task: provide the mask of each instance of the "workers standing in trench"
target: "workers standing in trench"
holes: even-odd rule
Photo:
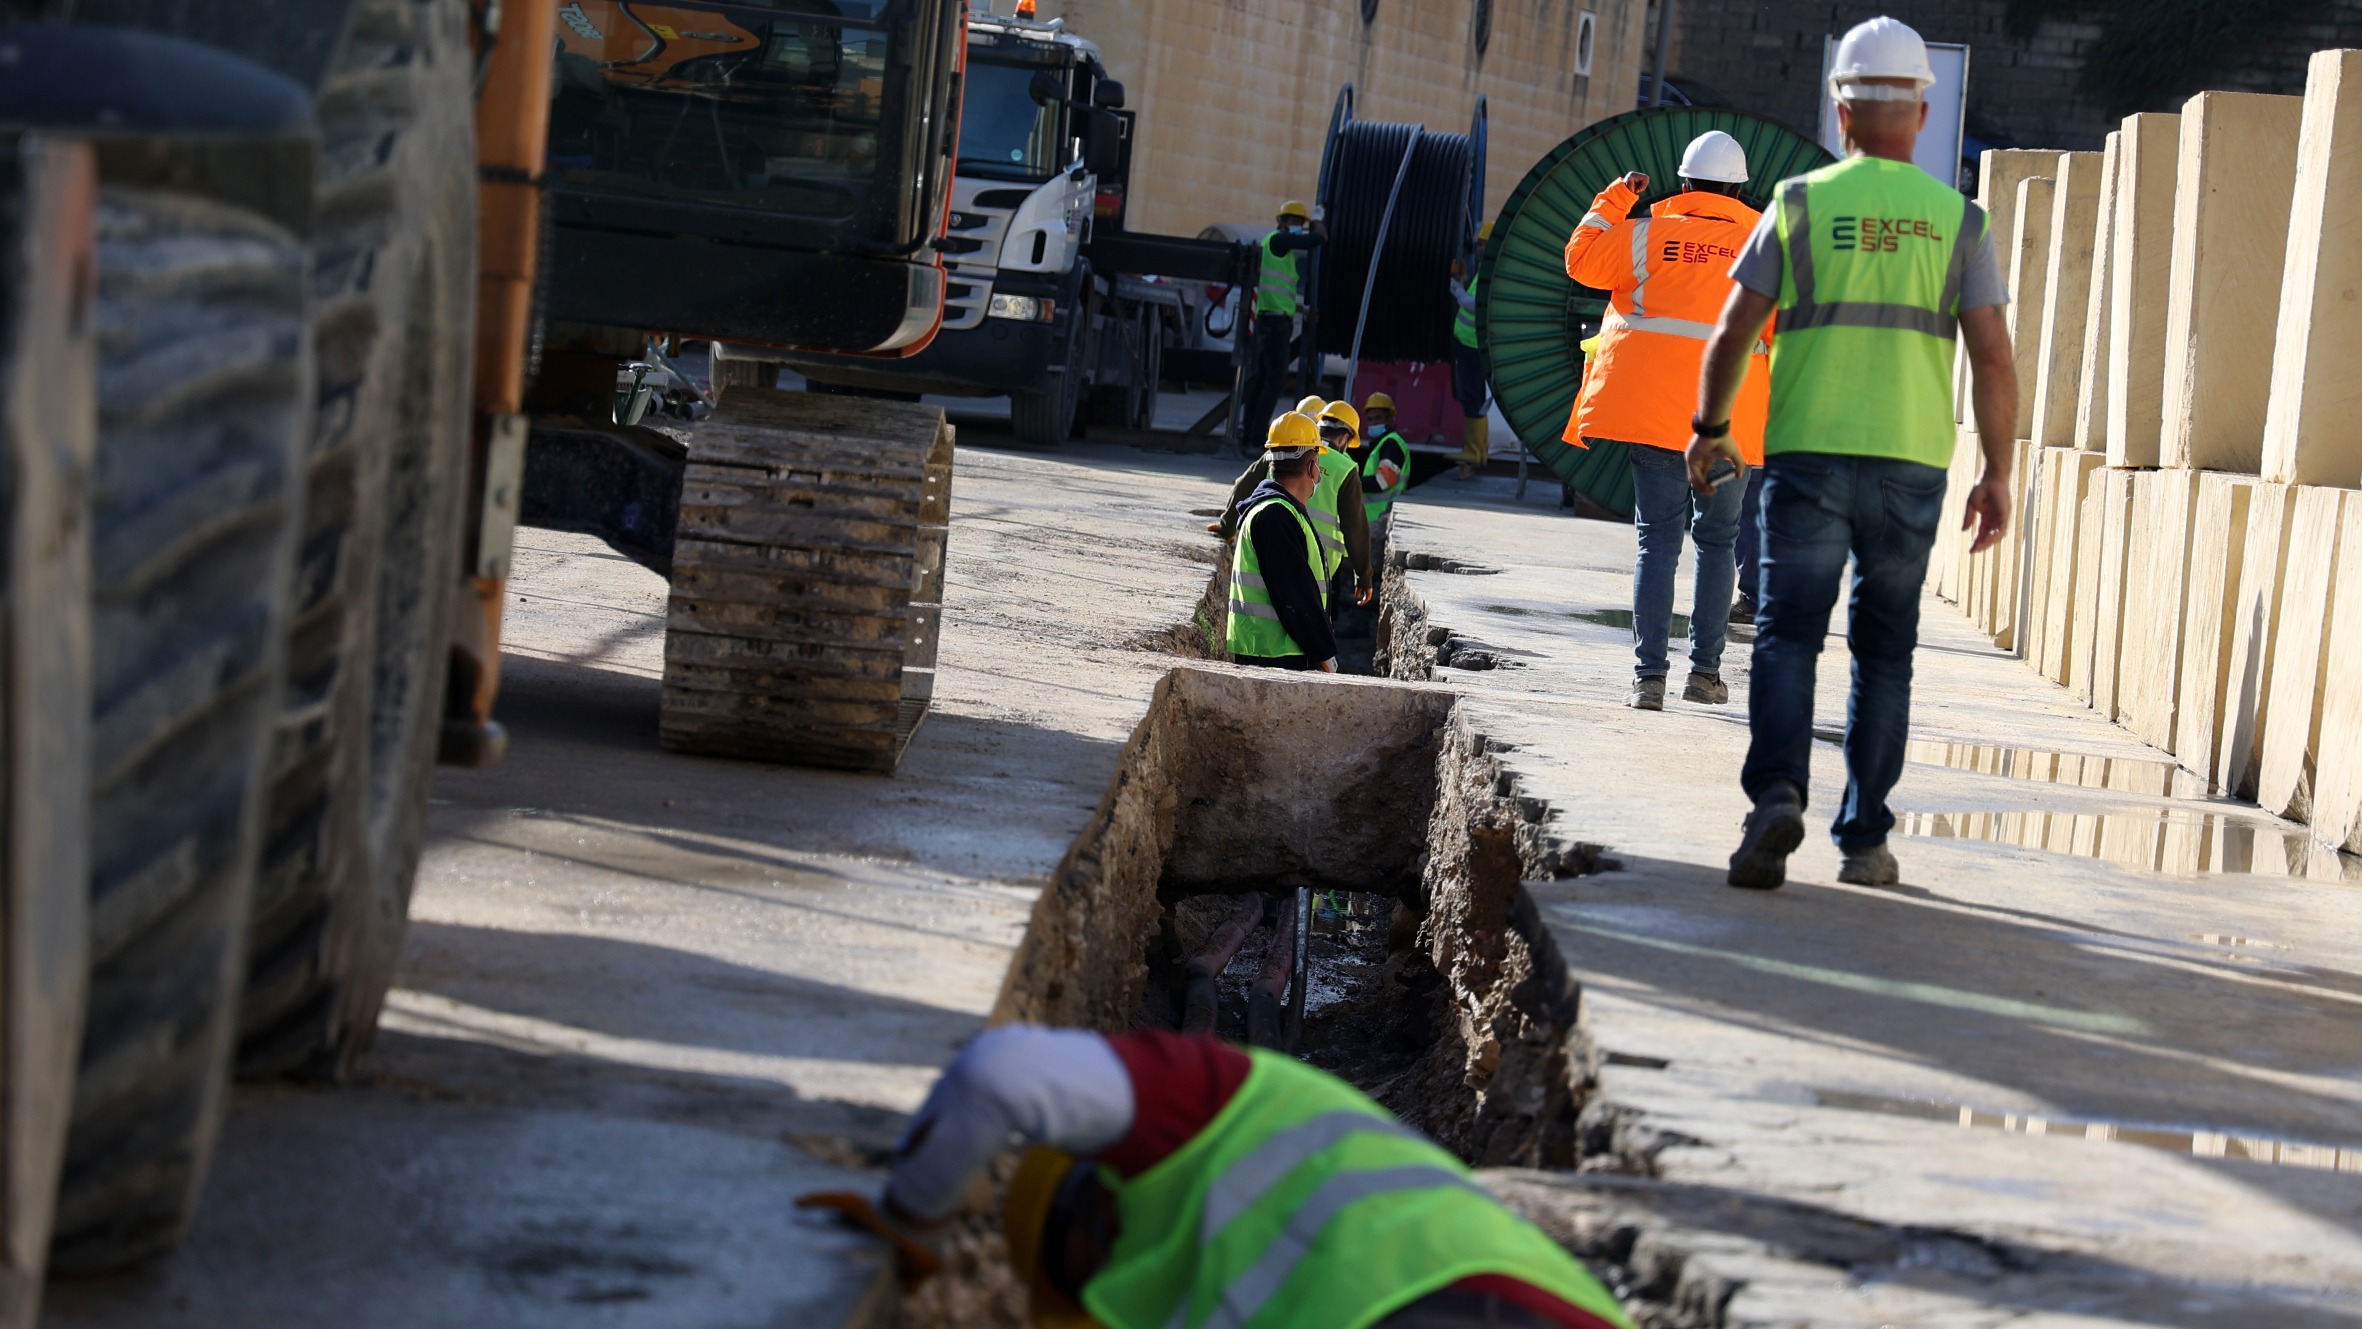
[[[1705,352],[1687,458],[1690,483],[1703,495],[1716,461],[1738,459],[1732,412],[1752,345],[1776,309],[1762,510],[1763,548],[1749,707],[1751,739],[1740,783],[1754,804],[1729,867],[1730,885],[1770,890],[1784,883],[1786,857],[1800,844],[1812,746],[1815,672],[1842,573],[1853,559],[1848,625],[1853,672],[1844,749],[1847,784],[1832,830],[1843,855],[1841,882],[1895,885],[1900,871],[1885,843],[1894,821],[1886,801],[1903,764],[1920,595],[1955,443],[1951,393],[1955,338],[1965,342],[1984,461],[1963,516],[1978,551],[1996,544],[2008,524],[2017,387],[2002,309],[2007,301],[1985,212],[1911,163],[1933,77],[1920,36],[1889,16],[1858,24],[1838,44],[1829,83],[1850,155],[1844,161],[1779,183],[1766,213],[1732,268],[1733,287]]]
[[[1250,437],[1254,430],[1267,427],[1282,394],[1294,336],[1296,317],[1306,301],[1297,255],[1319,247],[1326,239],[1325,223],[1314,218],[1303,203],[1291,199],[1281,206],[1274,227],[1261,241],[1260,275],[1253,299],[1253,348],[1249,374],[1243,387],[1246,428]]]
[[[1367,442],[1361,461],[1361,482],[1374,557],[1382,567],[1385,554],[1386,534],[1393,507],[1408,487],[1411,456],[1407,442],[1394,428],[1395,405],[1389,394],[1374,392],[1366,397],[1360,412],[1363,434]]]
[[[1328,564],[1307,506],[1322,481],[1319,429],[1311,417],[1292,411],[1272,422],[1265,445],[1271,472],[1238,507],[1240,526],[1231,547],[1231,582],[1226,635],[1227,648],[1233,662],[1291,670],[1337,672],[1337,647],[1326,604]]]
[[[1600,192],[1566,244],[1565,271],[1576,282],[1609,292],[1611,299],[1564,441],[1586,449],[1593,439],[1629,444],[1637,541],[1632,629],[1636,661],[1629,706],[1654,712],[1664,706],[1675,585],[1686,524],[1696,551],[1685,702],[1722,705],[1729,697],[1720,673],[1737,570],[1734,550],[1746,486],[1741,471],[1694,499],[1685,479],[1682,451],[1691,436],[1686,412],[1708,332],[1730,289],[1728,268],[1761,215],[1735,196],[1749,175],[1744,150],[1730,135],[1716,129],[1687,145],[1679,169],[1683,189],[1636,219],[1626,215],[1650,183],[1645,173],[1631,172]],[[1763,344],[1757,342],[1738,395],[1730,433],[1745,466],[1760,465],[1769,377]]]
[[[1296,404],[1295,411],[1316,420],[1324,450],[1320,455],[1321,479],[1306,506],[1327,559],[1324,580],[1328,588],[1328,613],[1333,623],[1347,603],[1368,605],[1375,585],[1367,515],[1362,503],[1354,500],[1360,486],[1357,464],[1348,451],[1359,417],[1344,403],[1329,404],[1309,395]],[[1207,528],[1227,541],[1235,535],[1248,497],[1271,473],[1268,451],[1251,462],[1234,483],[1221,519]]]
[[[1238,1048],[1210,1037],[1144,1029],[1115,1035],[1013,1024],[982,1033],[948,1067],[899,1141],[883,1207],[891,1223],[920,1234],[955,1212],[974,1179],[1014,1138],[1029,1145],[1003,1205],[1007,1244],[1036,1326],[1162,1329],[1169,1325],[1310,1329],[1630,1329],[1614,1298],[1558,1244],[1483,1192],[1461,1162],[1341,1080],[1276,1051]]]
[[[1454,397],[1464,413],[1465,432],[1457,479],[1468,480],[1489,461],[1489,393],[1478,342],[1475,310],[1481,281],[1470,265],[1463,275],[1463,264],[1456,261],[1450,288],[1457,306],[1453,327],[1455,346],[1452,377]],[[1477,253],[1481,254],[1483,244],[1489,240],[1493,223],[1488,220],[1479,227]]]

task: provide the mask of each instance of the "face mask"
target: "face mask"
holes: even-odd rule
[[[1374,440],[1383,437],[1386,431],[1385,426],[1376,422],[1366,427],[1366,433],[1369,438]]]

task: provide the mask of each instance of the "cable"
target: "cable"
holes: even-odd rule
[[[1470,136],[1419,130],[1417,126],[1347,119],[1338,125],[1324,154],[1329,164],[1322,197],[1329,236],[1319,267],[1320,342],[1322,351],[1349,355],[1355,330],[1350,312],[1361,308],[1374,256],[1379,259],[1366,328],[1362,331],[1361,358],[1370,362],[1431,362],[1451,359],[1455,345],[1451,330],[1458,308],[1449,291],[1452,263],[1466,251],[1471,233],[1468,209],[1475,150]],[[1374,254],[1388,197],[1408,147],[1410,162],[1380,256]]]

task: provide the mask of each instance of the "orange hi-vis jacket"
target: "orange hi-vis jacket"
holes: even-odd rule
[[[1575,282],[1611,293],[1610,308],[1563,441],[1581,447],[1585,436],[1683,450],[1690,438],[1704,348],[1733,285],[1728,274],[1760,214],[1734,197],[1702,191],[1687,192],[1657,203],[1647,217],[1626,219],[1636,193],[1619,178],[1598,195],[1565,247],[1565,270]],[[1734,407],[1731,435],[1750,465],[1761,465],[1769,392],[1768,344],[1758,341]]]

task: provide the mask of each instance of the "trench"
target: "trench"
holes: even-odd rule
[[[1549,805],[1520,794],[1496,744],[1474,729],[1451,692],[1385,682],[1181,667],[1162,678],[1093,817],[1050,878],[1009,967],[992,1019],[1097,1029],[1192,1028],[1284,1049],[1340,1076],[1474,1166],[1570,1169],[1578,1161],[1578,1121],[1596,1065],[1571,975],[1522,882],[1584,872],[1595,850],[1554,839]],[[956,1238],[947,1273],[905,1309],[904,1324],[1022,1324],[1022,1297],[998,1259],[997,1205],[978,1202]],[[1305,978],[1291,973],[1296,921],[1305,920]],[[1288,1009],[1303,994],[1291,1049]]]

